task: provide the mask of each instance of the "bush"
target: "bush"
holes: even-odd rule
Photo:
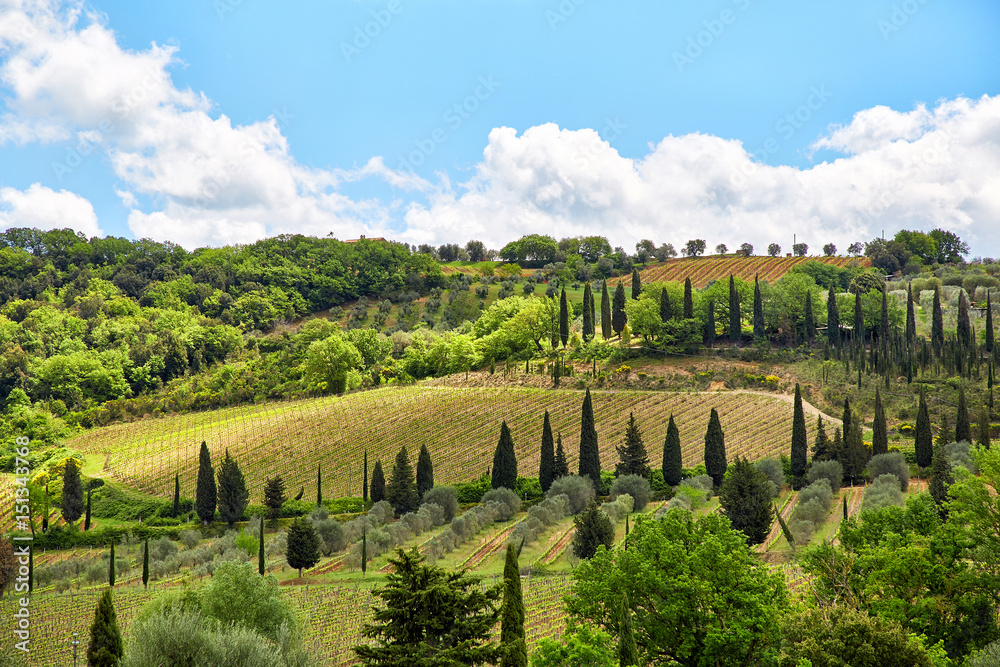
[[[679,490],[681,493],[687,489],[691,489],[702,492],[704,496],[701,500],[709,500],[712,496],[714,485],[712,478],[706,474],[696,476],[682,480]]]
[[[443,511],[444,521],[449,522],[455,517],[459,509],[458,495],[455,487],[442,485],[436,485],[426,492],[423,498],[423,504],[437,504]]]
[[[623,492],[616,500],[603,503],[599,509],[606,514],[613,524],[617,524],[622,519],[633,511],[634,505],[633,497],[629,494]]]
[[[839,491],[843,476],[843,466],[837,461],[830,460],[811,464],[807,477],[810,484],[820,479],[825,479],[830,482],[830,487],[833,492]]]
[[[905,492],[908,488],[909,472],[909,467],[902,453],[896,452],[890,452],[890,453],[877,455],[872,458],[865,470],[865,474],[869,481],[873,481],[883,475],[889,474],[893,475],[898,479],[901,491]]]
[[[588,478],[584,478],[577,475],[568,475],[554,481],[546,495],[550,498],[559,495],[566,495],[569,503],[569,514],[576,515],[583,511],[595,497],[592,481]]]
[[[881,509],[890,506],[904,506],[904,496],[899,487],[899,481],[895,475],[885,474],[880,476],[866,489],[861,508],[862,512]]]
[[[154,541],[150,541],[149,545],[150,553],[150,559],[158,561],[166,559],[178,553],[178,545],[165,536]]]
[[[978,472],[971,456],[970,451],[971,447],[969,442],[964,441],[950,443],[945,446],[945,450],[949,463],[953,469],[957,467],[963,467],[974,474]]]
[[[492,489],[492,484],[489,476],[484,475],[472,482],[456,485],[457,496],[459,503],[464,504],[476,503],[480,502],[484,494]]]
[[[182,544],[189,549],[193,548],[198,544],[202,537],[200,530],[191,529],[181,530],[179,537]]]
[[[988,645],[981,650],[968,657],[967,667],[1000,667],[1000,641]]]
[[[651,497],[651,491],[649,483],[646,479],[638,475],[624,475],[615,479],[610,490],[610,500],[614,501],[621,495],[626,494],[632,497],[634,505],[633,511],[642,511],[648,503]]]
[[[797,543],[803,543],[807,541],[818,526],[824,523],[829,515],[833,496],[833,492],[829,480],[824,477],[816,480],[800,492],[798,502],[790,518],[789,528]]]
[[[772,497],[777,497],[781,489],[785,483],[785,476],[783,467],[781,462],[772,458],[760,460],[755,464],[757,468],[763,472],[774,486],[772,493]]]
[[[320,548],[324,555],[328,556],[335,552],[343,549],[346,545],[345,531],[341,522],[329,518],[329,514],[326,508],[321,506],[314,509],[310,516],[310,520],[316,533],[320,540]]]
[[[515,492],[505,487],[500,487],[487,492],[482,498],[482,504],[489,505],[494,503],[500,506],[497,512],[497,520],[506,521],[512,518],[520,511],[521,505],[521,501]]]

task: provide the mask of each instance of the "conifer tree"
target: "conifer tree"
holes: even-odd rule
[[[852,422],[845,438],[845,444],[847,452],[847,460],[844,466],[845,474],[851,477],[852,483],[863,478],[863,472],[870,458],[870,452],[863,442],[862,423],[860,415],[853,416]]]
[[[882,292],[882,296],[880,316],[879,335],[879,342],[880,346],[884,346],[887,344],[889,331],[889,325],[887,299],[887,291],[883,287]]]
[[[433,464],[428,450],[426,444],[422,444],[418,457],[416,472],[416,478],[417,490],[420,498],[423,498],[424,494],[434,486]]]
[[[246,488],[244,477],[235,459],[231,458],[227,448],[224,458],[220,466],[218,474],[218,507],[221,519],[231,527],[240,519],[249,502],[249,494]]]
[[[606,279],[602,284],[601,311],[601,319],[602,337],[606,340],[611,338],[613,329],[612,324],[611,303],[607,287]]]
[[[784,536],[789,545],[792,549],[794,555],[795,547],[795,540],[793,535],[777,508],[771,508],[778,522]]]
[[[704,340],[707,347],[711,348],[714,343],[716,335],[714,304],[712,300],[710,299],[707,304],[707,315],[706,319]]]
[[[87,664],[92,667],[117,667],[124,654],[124,646],[112,599],[111,588],[104,590],[98,602],[95,612],[95,617],[90,629],[90,640],[87,650]]]
[[[262,519],[259,523],[258,550],[258,570],[260,575],[264,576],[266,568],[264,540],[264,523]]]
[[[619,667],[634,667],[639,665],[639,657],[634,632],[631,612],[627,591],[623,594],[618,622],[619,630],[618,645]]]
[[[939,513],[944,517],[946,513],[943,503],[947,500],[948,488],[952,482],[951,468],[946,451],[946,443],[941,440],[934,448],[929,492],[938,507]]]
[[[936,355],[940,357],[944,344],[944,336],[943,315],[940,298],[940,293],[938,289],[935,289],[933,298],[932,319],[932,329],[931,338],[932,346]]]
[[[393,507],[397,517],[417,509],[420,502],[420,497],[418,493],[413,468],[409,461],[407,450],[405,444],[397,454],[389,479],[385,487],[385,498]]]
[[[567,297],[565,289],[562,287],[560,298],[560,306],[559,329],[561,343],[564,348],[567,346],[569,338],[569,313]]]
[[[211,456],[204,440],[201,445],[199,467],[196,491],[196,513],[206,526],[213,519],[217,502],[217,490],[214,471],[211,462]]]
[[[817,431],[812,448],[812,458],[813,462],[818,462],[830,460],[832,456],[830,440],[825,431],[825,427],[823,422],[822,415],[819,415],[817,423]]]
[[[595,305],[595,297],[591,288],[589,300],[589,308],[591,325],[590,334],[592,339],[596,334],[596,329],[597,323]],[[590,284],[588,280],[588,287]]]
[[[110,547],[109,567],[108,576],[109,586],[114,587],[116,579],[115,560],[115,544],[112,540]]]
[[[872,456],[888,453],[887,421],[879,390],[880,389],[876,388],[873,424]]]
[[[591,286],[589,281],[585,284],[583,302],[584,306],[583,313],[583,337],[586,342],[594,337],[594,327],[592,303],[593,297]]]
[[[367,546],[367,541],[366,526],[363,528],[362,543],[361,564],[362,576],[364,576],[366,572],[367,568],[368,555]]]
[[[63,477],[62,504],[62,516],[67,523],[74,523],[82,515],[84,508],[83,488],[78,465],[75,458],[69,458],[65,465]]]
[[[939,441],[947,444],[954,441],[949,424],[948,416],[946,412],[942,411],[940,414],[940,420],[938,438]]]
[[[627,322],[625,310],[625,292],[622,283],[619,283],[616,288],[612,305],[612,317],[611,321],[612,327],[616,335],[620,335]]]
[[[772,500],[771,485],[765,473],[743,457],[737,457],[728,472],[720,488],[719,497],[720,504],[733,529],[741,531],[747,536],[748,544],[753,545],[760,544],[766,539],[774,519]]]
[[[753,335],[755,340],[762,340],[765,336],[765,331],[762,300],[758,277],[755,273],[753,312]]]
[[[815,317],[814,315],[811,294],[811,290],[808,290],[805,297],[804,318],[806,343],[812,343],[816,335]]]
[[[802,401],[800,386],[796,383],[794,398],[791,448],[790,455],[792,476],[796,481],[796,486],[800,485],[807,465],[808,447],[806,426]]]
[[[624,434],[624,445],[616,447],[619,459],[615,472],[616,476],[635,475],[648,479],[650,471],[647,453],[640,429],[635,422],[634,413],[630,413],[630,418]]]
[[[297,517],[289,527],[287,534],[286,558],[290,567],[297,570],[301,580],[303,569],[311,568],[319,562],[320,558],[319,539],[314,530],[311,523],[304,517]]]
[[[598,440],[594,419],[591,394],[587,388],[582,408],[580,445],[579,456],[579,476],[591,479],[596,493],[600,490],[601,478],[601,467]]]
[[[366,448],[364,453],[363,466],[363,502],[366,503],[368,502],[369,493],[368,472],[368,453]]]
[[[671,413],[668,423],[666,436],[664,442],[662,472],[665,483],[670,486],[677,486],[682,481],[682,455],[679,431],[675,423],[673,414]]]
[[[915,343],[916,339],[915,311],[912,287],[912,283],[908,283],[907,294],[907,307],[905,331],[905,337],[907,345],[911,346]]]
[[[840,334],[840,328],[839,311],[834,288],[834,284],[831,280],[827,301],[827,320],[828,318],[827,332],[828,340],[831,347],[839,347],[841,341]]]
[[[991,300],[990,292],[987,289],[987,299],[985,329],[985,337],[984,346],[987,352],[992,355],[995,346],[993,323]]]
[[[370,488],[370,499],[373,504],[381,501],[385,499],[385,495],[386,485],[384,475],[380,461],[377,460],[374,466]]]
[[[736,289],[733,275],[731,274],[729,281],[729,336],[730,342],[734,344],[739,342],[741,338],[741,321],[740,302],[739,295]]]
[[[528,661],[525,639],[525,617],[517,553],[513,543],[508,543],[503,578],[503,597],[500,614],[501,626],[500,644],[502,653],[500,667],[527,667]]]
[[[587,508],[581,514],[574,518],[576,532],[572,541],[573,554],[580,559],[590,559],[595,555],[599,546],[604,545],[607,549],[611,548],[614,538],[614,527],[608,515],[599,509],[595,502],[591,501]]]
[[[517,463],[514,444],[509,429],[505,420],[501,422],[500,435],[493,459],[491,484],[493,488],[505,487],[512,490],[516,488],[517,474]]]
[[[175,485],[172,509],[172,517],[178,517],[180,513],[180,495],[179,474],[175,472]]]
[[[561,432],[557,434],[557,442],[556,451],[554,459],[554,473],[553,480],[570,475],[569,474],[568,462],[562,445]]]
[[[555,478],[555,459],[554,444],[550,421],[549,413],[545,409],[543,420],[543,426],[540,456],[539,479],[540,486],[543,493],[547,492]]]
[[[144,588],[148,589],[149,571],[149,542],[147,537],[144,541],[142,572],[142,581]]]
[[[852,411],[850,406],[849,397],[845,397],[843,414],[842,419],[842,427],[845,438],[853,418]]]
[[[865,332],[861,291],[855,292],[854,317],[853,321],[854,331],[854,336],[856,343],[863,351],[865,340]]]
[[[693,306],[692,285],[689,276],[685,280],[683,310],[683,319],[694,319]]]
[[[831,452],[831,456],[830,460],[835,460],[842,463],[847,459],[846,449],[841,434],[841,429],[837,426],[830,446]]]
[[[84,531],[88,531],[91,525],[91,501],[92,489],[88,487],[87,494],[87,498],[85,515],[84,526]]]
[[[660,300],[660,321],[665,323],[673,318],[672,306],[668,290],[665,286],[661,291]]]
[[[318,464],[317,471],[317,506],[320,506],[322,503],[322,487],[321,468],[321,464]]]
[[[990,449],[990,431],[991,427],[989,410],[986,405],[982,405],[979,412],[977,430],[977,444],[985,449]]]
[[[727,467],[724,435],[717,411],[713,406],[710,417],[705,437],[705,450],[704,455],[707,474],[712,477],[714,486],[718,488],[722,484]]]
[[[42,518],[42,531],[43,533],[47,532],[48,527],[49,509],[49,493],[48,484],[46,481],[44,496],[44,502]]]
[[[634,300],[638,300],[642,290],[641,279],[637,268],[633,268],[631,279],[631,298]]]
[[[956,332],[958,341],[960,348],[964,349],[971,345],[973,341],[971,325],[969,317],[969,304],[964,290],[960,290],[959,295]]]
[[[971,429],[970,420],[965,398],[964,387],[960,385],[959,392],[957,414],[955,433],[955,441],[959,442],[963,441],[972,443]]]
[[[917,418],[915,428],[915,452],[916,462],[921,468],[925,468],[931,464],[933,455],[933,448],[931,428],[931,424],[925,397],[922,389],[920,394]]]
[[[267,480],[265,484],[264,495],[264,504],[268,509],[268,518],[274,523],[280,516],[281,510],[283,505],[286,500],[284,480],[279,476]]]

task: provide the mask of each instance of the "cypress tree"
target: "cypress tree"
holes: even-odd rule
[[[568,461],[562,445],[561,432],[557,436],[557,442],[556,451],[554,459],[554,472],[553,479],[558,479],[569,475]]]
[[[782,532],[789,545],[792,549],[794,555],[795,545],[795,540],[793,535],[777,508],[773,506],[772,510],[777,519]],[[845,496],[844,495],[846,501],[846,494]]]
[[[196,511],[198,516],[207,526],[214,516],[217,502],[217,490],[214,471],[211,462],[211,457],[205,440],[201,445],[196,491]]]
[[[677,486],[682,481],[682,454],[678,428],[675,423],[673,414],[671,414],[668,423],[666,437],[664,442],[662,472],[665,483],[671,486]]]
[[[711,348],[714,343],[716,335],[715,327],[714,304],[712,300],[709,300],[707,306],[707,314],[705,328],[705,335],[704,337],[706,346]]]
[[[693,307],[692,285],[689,276],[685,280],[683,310],[683,315],[684,319],[690,319],[694,318]]]
[[[87,665],[95,667],[114,667],[118,665],[124,654],[123,642],[112,600],[111,588],[104,590],[98,602],[95,612],[95,617],[90,629],[90,640],[87,650]]]
[[[915,343],[916,339],[915,311],[912,287],[912,283],[908,283],[907,294],[907,307],[905,333],[906,345],[911,346]]]
[[[613,329],[612,325],[611,306],[606,279],[602,284],[601,311],[601,319],[602,337],[606,340],[611,338]]]
[[[363,529],[362,545],[361,564],[362,575],[364,576],[366,572],[368,556],[367,555],[367,546],[366,525]]]
[[[845,439],[845,444],[847,451],[847,465],[844,466],[845,474],[850,476],[853,484],[857,479],[861,479],[869,458],[869,451],[863,442],[862,427],[862,421],[859,415],[854,417]]]
[[[592,339],[596,334],[596,323],[595,298],[592,289],[590,290],[589,305],[590,319],[591,323],[590,334]],[[588,288],[590,284],[588,280]]]
[[[433,464],[428,450],[426,444],[423,444],[418,455],[416,471],[416,478],[417,490],[420,498],[423,498],[424,494],[434,486]]]
[[[553,435],[551,429],[549,413],[545,409],[543,420],[543,427],[540,456],[539,479],[540,486],[543,493],[547,492],[555,478],[555,459]]]
[[[883,287],[882,292],[882,296],[880,316],[879,335],[879,344],[884,346],[887,343],[889,331],[888,309],[887,302],[887,291]]]
[[[318,464],[317,471],[317,506],[320,506],[322,503],[322,493],[321,470],[321,464]]]
[[[920,394],[917,418],[915,428],[915,452],[916,462],[921,468],[925,468],[931,464],[933,455],[933,448],[931,426],[928,410],[923,390],[921,390]]]
[[[800,388],[798,382],[795,387],[792,430],[792,436],[790,456],[791,462],[791,472],[797,486],[801,483],[802,476],[804,475],[807,463],[808,447],[806,426]]]
[[[811,295],[811,290],[807,290],[805,298],[804,316],[805,324],[805,334],[807,343],[812,343],[816,334],[815,320]]]
[[[986,323],[985,321],[985,341],[984,343],[986,351],[991,354],[993,353],[995,343],[994,336],[991,299],[989,291],[987,289]]]
[[[303,569],[311,568],[319,562],[320,558],[319,539],[314,530],[311,523],[304,517],[297,517],[289,527],[287,534],[286,559],[290,567],[297,570],[301,580]]]
[[[599,492],[601,481],[601,467],[598,440],[594,419],[591,394],[587,388],[582,408],[580,445],[579,456],[579,476],[592,479],[595,493]]]
[[[218,507],[221,519],[231,527],[242,515],[248,504],[249,494],[246,488],[244,477],[235,459],[231,458],[227,448],[224,458],[220,466],[218,474]]]
[[[929,487],[929,491],[943,517],[946,512],[943,505],[947,499],[948,487],[952,484],[951,468],[946,451],[946,443],[941,441],[934,448],[932,463],[931,477]]]
[[[593,296],[589,280],[585,285],[584,292],[583,327],[583,337],[586,342],[594,337],[594,326],[592,304]]]
[[[264,541],[264,523],[262,519],[259,523],[259,533],[258,540],[259,538],[258,553],[258,571],[262,577],[265,573],[266,567]]]
[[[42,519],[42,531],[43,533],[47,532],[48,527],[49,509],[49,492],[48,485],[47,481],[45,486],[44,501],[44,505]]]
[[[149,569],[149,547],[148,536],[144,542],[142,573],[142,581],[144,588],[148,589]]]
[[[611,321],[612,327],[616,335],[620,335],[625,326],[627,319],[625,311],[625,290],[620,282],[616,288],[613,300],[612,309],[612,317]]]
[[[511,434],[505,420],[501,424],[499,441],[494,453],[491,484],[493,488],[505,487],[514,490],[516,486],[517,474],[517,463],[514,445]]]
[[[848,518],[848,512],[847,495],[846,493],[842,495],[842,517],[845,522]]]
[[[969,317],[969,304],[964,290],[960,290],[959,295],[956,332],[959,345],[963,350],[972,344],[973,340],[971,325]]]
[[[630,412],[630,418],[624,434],[624,445],[616,447],[620,460],[616,467],[615,476],[630,475],[637,475],[648,479],[650,471],[648,463],[648,457],[641,432],[635,422],[634,414]]]
[[[280,516],[282,507],[286,500],[285,491],[285,485],[283,480],[280,475],[266,480],[264,492],[264,504],[268,509],[268,518],[275,523]]]
[[[939,290],[935,289],[933,298],[931,342],[936,355],[940,357],[944,344],[944,337],[943,316]]]
[[[589,559],[593,557],[601,544],[610,549],[614,540],[614,528],[608,515],[599,509],[595,502],[591,501],[588,506],[581,514],[574,518],[574,523],[576,531],[572,541],[573,554],[579,559]]]
[[[948,416],[946,412],[942,411],[940,415],[940,422],[938,440],[946,444],[954,441],[949,427]]]
[[[838,426],[835,431],[830,447],[831,451],[831,456],[830,460],[835,460],[842,463],[846,461],[847,457],[846,451],[841,434],[841,430]]]
[[[560,300],[560,311],[559,324],[560,340],[563,347],[567,346],[569,338],[569,314],[567,296],[564,287],[561,291]]]
[[[714,486],[718,488],[722,484],[727,467],[726,454],[723,432],[717,411],[713,406],[711,411],[710,418],[705,437],[705,450],[704,455],[707,474],[712,477]]]
[[[499,666],[504,667],[527,667],[528,662],[524,628],[525,616],[517,553],[513,544],[508,542],[503,578],[503,596],[500,613],[501,627],[500,643],[502,654]]]
[[[831,444],[829,439],[825,432],[822,416],[820,415],[817,422],[817,430],[812,449],[812,458],[813,462],[817,462],[829,460],[833,458],[831,450]]]
[[[407,449],[404,445],[396,455],[395,462],[385,489],[385,498],[393,507],[397,517],[417,509],[420,502],[420,497],[418,493],[413,468],[409,461]]]
[[[366,503],[368,502],[369,491],[368,478],[368,453],[366,448],[364,453],[363,470],[363,502]]]
[[[660,302],[660,316],[661,322],[666,322],[672,319],[672,305],[670,299],[669,292],[665,286],[661,291]]]
[[[834,283],[831,281],[827,301],[827,317],[828,321],[827,332],[828,340],[831,347],[839,347],[841,341],[840,336],[840,331],[839,310],[834,289]]]
[[[887,422],[884,408],[881,400],[879,388],[876,388],[873,425],[872,455],[888,454]]]
[[[762,300],[758,277],[755,273],[753,312],[753,335],[756,340],[762,340],[765,335],[765,331]]]
[[[729,338],[731,343],[738,343],[741,337],[741,322],[740,301],[738,293],[735,287],[734,276],[731,274],[729,281]]]
[[[956,424],[955,431],[955,440],[959,442],[964,441],[972,443],[971,428],[969,414],[967,408],[964,387],[960,385],[959,393]]]
[[[985,449],[990,449],[990,431],[991,427],[989,411],[986,405],[982,405],[979,413],[977,431],[977,444]]]
[[[862,349],[864,348],[865,336],[862,298],[860,291],[855,293],[854,316],[853,324],[854,326],[854,334],[855,340]]]
[[[638,299],[641,293],[642,289],[640,276],[637,268],[633,268],[631,279],[631,297],[634,301]]]
[[[84,525],[84,531],[88,531],[91,525],[91,499],[92,489],[88,488]]]
[[[373,504],[381,501],[385,499],[385,487],[386,487],[384,475],[380,461],[378,459],[374,466],[370,488],[370,499]]]
[[[75,458],[69,458],[65,465],[63,477],[62,504],[62,516],[67,523],[74,523],[83,513],[84,507],[83,488],[78,465]]]
[[[852,420],[852,412],[849,401],[849,397],[845,397],[843,414],[842,419],[842,423],[843,433],[845,434],[845,438],[848,431],[850,424]]]
[[[634,667],[639,665],[639,656],[633,629],[632,614],[629,603],[627,592],[624,592],[622,599],[618,625],[619,629],[618,645],[619,667]]]
[[[110,548],[109,567],[108,576],[109,586],[114,587],[116,579],[115,562],[115,545],[112,540]]]

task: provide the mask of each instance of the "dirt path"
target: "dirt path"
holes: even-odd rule
[[[565,550],[575,534],[575,522],[565,531],[554,546],[539,560],[541,565],[548,565],[553,563]]]
[[[502,530],[483,544],[460,565],[460,568],[473,569],[483,562],[488,556],[502,548],[513,531],[517,524],[516,523]]]
[[[781,529],[779,521],[775,520],[769,533],[763,543],[756,545],[755,550],[759,553],[763,553],[769,550],[781,535]],[[791,514],[797,501],[798,491],[793,491],[790,496],[780,514],[783,520],[787,521]]]

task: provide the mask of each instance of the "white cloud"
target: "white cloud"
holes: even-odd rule
[[[33,227],[45,230],[69,228],[82,233],[88,237],[103,235],[94,208],[88,200],[74,193],[64,190],[57,192],[36,182],[23,191],[8,187],[0,189],[0,228],[21,227]]]

